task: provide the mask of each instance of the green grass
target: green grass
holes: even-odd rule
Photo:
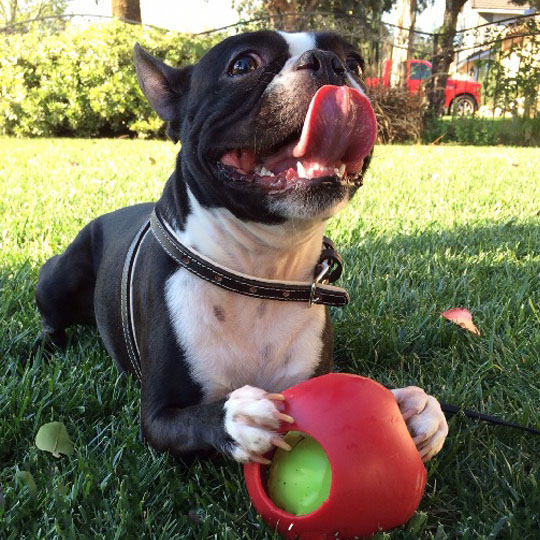
[[[139,389],[126,377],[118,374],[92,329],[75,329],[67,351],[56,354],[48,364],[40,357],[25,369],[19,364],[39,330],[39,318],[32,298],[39,265],[64,248],[88,219],[123,205],[156,198],[174,163],[175,147],[165,142],[90,140],[0,140],[0,199],[2,222],[0,241],[0,347],[3,369],[0,391],[0,538],[18,539],[55,538],[263,539],[275,537],[254,512],[244,487],[241,468],[231,461],[197,462],[189,469],[145,446],[139,439]],[[540,155],[534,149],[459,147],[379,146],[366,182],[352,205],[330,224],[329,231],[347,261],[343,280],[354,298],[349,308],[334,311],[337,369],[370,376],[388,385],[418,384],[446,401],[539,427],[540,398]],[[428,485],[418,512],[408,525],[380,538],[537,538],[540,515],[540,438],[455,417],[450,420],[450,434],[442,453],[428,465]],[[38,427],[52,420],[63,420],[75,445],[74,455],[57,459],[34,447]],[[478,338],[442,320],[439,312],[454,306],[468,306],[482,335]],[[16,472],[30,471],[38,487],[34,497]]]

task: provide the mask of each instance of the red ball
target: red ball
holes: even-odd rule
[[[426,470],[407,428],[393,394],[381,385],[370,379],[354,375],[335,373],[311,379],[282,392],[286,398],[283,412],[292,416],[296,423],[282,427],[282,431],[300,431],[314,438],[327,454],[332,474],[332,480],[328,499],[317,509],[309,514],[297,516],[280,509],[271,501],[264,487],[267,467],[254,463],[245,464],[244,471],[247,489],[255,507],[267,524],[288,539],[298,538],[308,540],[329,538],[338,533],[340,538],[368,537],[380,530],[387,530],[403,524],[410,518],[418,506],[424,491],[426,480]]]

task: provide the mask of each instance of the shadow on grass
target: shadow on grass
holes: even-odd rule
[[[334,311],[339,368],[369,375],[388,384],[409,382],[440,389],[446,399],[491,412],[525,424],[538,417],[537,376],[539,341],[540,224],[509,222],[388,236],[355,232],[348,246],[336,239],[346,262],[343,283],[354,296],[350,308]],[[237,527],[253,537],[272,538],[272,534],[261,526],[246,496],[239,470],[233,467],[215,468],[212,462],[197,464],[193,473],[179,475],[176,463],[143,450],[138,439],[138,391],[117,376],[93,329],[81,327],[72,331],[69,348],[47,367],[27,368],[22,381],[9,375],[9,365],[17,362],[18,354],[30,347],[40,325],[33,297],[38,267],[28,263],[5,265],[0,269],[0,313],[3,321],[0,344],[8,372],[1,383],[0,426],[10,444],[3,447],[0,458],[4,468],[7,527],[35,538],[34,529],[51,528],[64,515],[73,516],[76,531],[109,531],[118,526],[119,516],[126,514],[131,537],[143,529],[151,518],[154,530],[175,529],[192,538],[201,528],[188,520],[194,504],[212,511],[211,530],[222,531],[239,511],[242,521]],[[466,530],[479,537],[495,537],[494,531],[515,531],[515,538],[532,538],[537,530],[533,508],[538,508],[538,449],[534,439],[453,419],[450,436],[440,456],[430,464],[429,483],[420,509],[428,515],[426,525],[415,534],[403,530],[392,533],[392,538],[461,537]],[[31,444],[38,426],[53,419],[64,420],[74,439],[78,456],[69,463],[73,471],[56,468],[53,474],[48,457],[35,452]],[[479,338],[441,320],[439,312],[456,305],[469,306],[483,335]],[[16,466],[34,473],[41,491],[40,508],[11,487],[11,476]],[[63,499],[53,489],[60,483],[69,485],[73,506],[59,506]],[[80,477],[85,479],[85,492],[77,491]],[[120,508],[119,515],[110,512],[111,507]]]
[[[354,235],[348,246],[341,246],[341,253],[345,261],[345,269],[341,284],[349,290],[352,299],[349,308],[333,311],[336,340],[336,356],[343,368],[361,371],[386,368],[390,371],[410,357],[437,364],[442,350],[468,346],[481,356],[498,352],[514,359],[538,357],[534,347],[539,347],[540,291],[538,285],[540,274],[540,221],[525,223],[486,223],[479,226],[461,226],[450,229],[418,231],[414,234],[398,234],[391,237],[372,234]],[[468,307],[483,334],[481,339],[475,339],[440,318],[440,313],[456,306]]]

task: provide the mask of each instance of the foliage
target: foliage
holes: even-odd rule
[[[477,62],[480,69],[484,68],[487,72],[484,83],[485,93],[493,108],[498,108],[501,113],[511,112],[515,116],[522,116],[527,117],[534,116],[540,109],[540,17],[528,19],[505,30],[503,34],[497,37],[489,59]]]
[[[228,460],[197,461],[187,469],[167,455],[159,455],[139,439],[140,386],[118,371],[92,329],[72,329],[67,349],[23,367],[20,361],[41,329],[33,297],[39,265],[62,250],[88,220],[124,205],[156,199],[174,164],[175,146],[161,141],[48,139],[0,139],[0,213],[3,217],[0,245],[0,347],[3,356],[0,395],[0,537],[6,540],[69,538],[160,540],[202,539],[269,540],[277,538],[256,515],[245,490],[241,467]],[[341,284],[349,289],[352,301],[347,308],[333,310],[337,370],[367,375],[391,387],[418,384],[438,396],[441,400],[538,427],[540,412],[538,369],[540,365],[540,253],[539,242],[540,158],[537,149],[399,146],[378,146],[365,183],[350,206],[331,222],[328,232],[346,260]],[[376,537],[397,540],[440,539],[530,539],[538,537],[540,437],[473,421],[457,415],[450,419],[450,434],[440,454],[428,464],[428,484],[418,513],[409,525]],[[34,440],[41,425],[54,420],[63,421],[74,443],[74,454],[57,459],[35,447]],[[457,305],[469,307],[483,336],[471,336],[438,316],[443,310]],[[35,497],[20,473],[24,470],[35,478]]]
[[[4,36],[0,41],[0,133],[19,136],[77,136],[82,137],[136,135],[140,137],[164,136],[163,124],[147,103],[139,89],[132,60],[133,43],[139,42],[155,55],[173,65],[184,65],[195,61],[211,46],[223,37],[219,34],[213,34],[209,37],[191,37],[157,31],[113,21],[107,24],[71,25],[62,33],[33,31],[26,34]],[[380,141],[387,142],[417,139],[418,100],[413,96],[396,96],[391,92],[385,92],[377,98],[376,108],[380,129]]]
[[[540,118],[533,119],[525,118],[485,118],[473,117],[469,118],[459,117],[450,118],[448,117],[428,122],[422,135],[422,140],[427,143],[431,143],[435,141],[442,143],[453,142],[471,145],[501,145],[522,146],[540,146]]]
[[[295,31],[305,30],[306,18],[301,15],[318,11],[331,13],[336,16],[350,16],[380,21],[382,14],[391,8],[395,0],[369,0],[361,2],[354,0],[262,0],[255,2],[248,0],[233,0],[233,5],[243,18],[272,17],[284,30]]]
[[[523,6],[534,7],[538,10],[540,11],[540,0],[512,0],[512,4],[518,5],[519,6]]]
[[[105,24],[71,25],[62,33],[48,32],[36,29],[25,34],[13,34],[0,37],[0,133],[22,136],[77,136],[81,137],[137,134],[143,136],[163,134],[162,123],[147,103],[139,89],[132,58],[133,45],[138,42],[155,55],[173,65],[183,65],[194,62],[211,46],[223,37],[218,34],[207,37],[191,37],[113,21]]]
[[[68,0],[0,0],[0,27],[6,26],[30,19],[62,14],[65,10],[68,4]]]

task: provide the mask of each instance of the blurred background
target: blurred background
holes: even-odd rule
[[[360,2],[349,0],[181,0],[0,0],[0,134],[20,136],[139,137],[164,137],[164,128],[143,99],[137,87],[131,56],[133,43],[138,42],[174,66],[195,62],[208,48],[228,35],[261,28],[281,29],[289,31],[337,30],[361,49],[366,61],[366,85],[374,103],[379,122],[379,142],[421,141],[431,143],[455,141],[472,144],[508,144],[530,146],[540,144],[540,0],[371,0]]]

